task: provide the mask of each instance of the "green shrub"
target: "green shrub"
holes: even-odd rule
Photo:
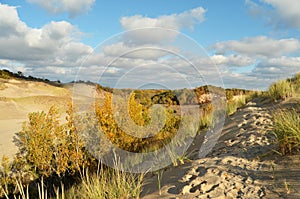
[[[277,82],[272,84],[269,89],[268,92],[268,96],[274,100],[284,100],[289,97],[293,96],[294,92],[295,92],[293,84],[287,80],[281,80]]]
[[[296,150],[300,149],[300,115],[294,110],[285,110],[281,111],[276,111],[273,116],[274,123],[273,127],[273,131],[276,136],[281,152],[284,155],[288,153],[292,153],[295,149]]]

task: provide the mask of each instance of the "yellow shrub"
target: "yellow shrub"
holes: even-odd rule
[[[66,124],[60,124],[58,111],[55,107],[51,107],[48,113],[42,112],[38,112],[29,114],[29,121],[23,125],[22,130],[17,135],[16,139],[19,150],[17,161],[18,160],[24,164],[33,168],[36,173],[41,175],[48,176],[54,173],[59,175],[67,172],[73,172],[80,168],[86,162],[83,149],[83,145],[75,131],[76,130],[72,123],[72,107],[70,106],[68,111],[67,122]]]

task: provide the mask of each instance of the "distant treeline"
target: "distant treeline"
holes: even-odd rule
[[[150,106],[153,104],[180,105],[187,105],[203,103],[199,101],[202,95],[208,94],[212,94],[222,97],[225,93],[227,100],[232,100],[234,96],[241,95],[246,95],[253,91],[243,89],[239,89],[235,88],[231,89],[226,89],[219,87],[208,85],[197,87],[193,89],[188,89],[186,88],[182,89],[170,90],[154,89],[144,90],[122,89],[116,89],[105,86],[89,81],[78,80],[70,82],[71,84],[80,83],[96,86],[97,91],[105,91],[109,93],[119,94],[120,95],[129,93],[134,92],[136,100],[141,104],[145,106]],[[55,81],[51,81],[48,79],[38,78],[31,76],[26,77],[21,71],[14,73],[5,69],[0,71],[0,78],[8,79],[13,78],[21,79],[31,81],[43,82],[51,85],[60,87],[64,85],[59,80]]]
[[[60,81],[61,80],[53,81],[49,80],[49,79],[33,77],[34,76],[26,76],[20,71],[19,71],[16,73],[14,73],[8,70],[4,69],[2,70],[0,70],[0,78],[6,79],[10,79],[14,78],[18,79],[31,81],[42,82],[55,86],[61,87],[62,85]]]

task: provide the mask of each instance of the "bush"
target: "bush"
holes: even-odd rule
[[[7,157],[3,157],[1,164],[2,168],[0,172],[0,197],[10,195],[16,198],[49,198],[53,197],[58,198],[98,198],[102,199],[109,198],[139,198],[144,174],[133,174],[108,168],[99,163],[97,174],[90,163],[96,163],[89,160],[83,142],[77,134],[73,119],[79,119],[73,117],[72,106],[70,105],[67,111],[67,122],[63,124],[59,122],[61,118],[56,107],[51,107],[48,113],[42,112],[38,112],[29,114],[29,121],[25,123],[15,139],[19,149],[17,156],[11,165]],[[78,173],[82,174],[80,182],[67,184],[68,190],[64,189],[66,179],[73,180],[79,178]],[[131,109],[135,121],[138,122],[140,118],[133,112],[141,112],[137,110]],[[136,108],[140,108],[139,104],[132,102]],[[60,181],[61,187],[56,187]],[[82,131],[81,126],[75,125],[81,129],[77,129]],[[81,171],[86,169],[87,172],[82,173]],[[29,177],[26,181],[23,176]],[[89,172],[87,168],[93,169]],[[90,121],[84,120],[88,123]]]
[[[291,97],[294,93],[295,92],[294,87],[291,82],[290,82],[287,80],[281,80],[277,82],[272,84],[269,89],[268,92],[268,96],[272,98],[274,100],[284,100],[289,97]]]
[[[284,155],[288,153],[292,153],[295,150],[299,150],[300,148],[300,115],[294,110],[285,110],[281,111],[276,111],[273,116],[274,121],[273,130],[274,134],[275,134],[282,154]]]
[[[162,123],[162,129],[157,129],[155,125],[151,128],[147,129],[147,125],[150,121],[148,110],[143,110],[142,105],[135,101],[134,93],[130,95],[128,104],[124,103],[124,100],[116,98],[117,102],[115,103],[113,99],[111,94],[107,94],[103,103],[102,106],[98,102],[96,105],[96,115],[100,127],[105,136],[115,145],[125,150],[133,152],[140,152],[146,150],[152,150],[162,145],[169,140],[176,134],[179,127],[180,119],[170,110],[165,111],[160,114],[154,114],[152,120],[158,123]],[[140,132],[139,127],[143,127],[147,134],[142,136],[142,132]],[[118,117],[114,117],[114,114],[118,114]],[[134,132],[138,136],[132,136]],[[149,137],[146,139],[142,137]],[[128,114],[126,117],[126,111]],[[132,125],[132,122],[136,124]],[[163,117],[165,113],[165,118]]]
[[[19,150],[15,164],[23,168],[29,168],[29,170],[33,171],[39,176],[45,176],[47,177],[53,174],[64,175],[67,171],[72,173],[79,170],[86,162],[83,144],[75,132],[75,128],[72,121],[72,107],[70,106],[68,111],[67,124],[60,124],[58,111],[55,107],[51,107],[48,113],[42,112],[38,112],[29,114],[29,121],[23,125],[22,130],[17,135],[15,139]]]

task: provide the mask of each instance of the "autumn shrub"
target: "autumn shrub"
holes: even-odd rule
[[[131,94],[129,98],[128,104],[121,99],[116,103],[112,105],[113,101],[111,94],[107,94],[104,101],[102,105],[96,103],[96,115],[98,119],[100,127],[102,131],[109,140],[115,145],[125,150],[135,152],[139,152],[148,148],[155,148],[159,147],[169,139],[171,139],[177,131],[180,122],[180,118],[174,114],[173,110],[167,110],[160,114],[153,114],[154,118],[150,118],[147,110],[143,110],[142,105],[135,101],[134,94]],[[147,127],[151,119],[158,122],[166,122],[163,124],[161,124],[162,128],[159,132],[156,132],[156,126]],[[128,113],[127,117],[120,115],[127,111]],[[143,128],[145,132],[139,132],[139,126]],[[146,133],[146,137],[141,133]],[[162,115],[166,115],[165,119]],[[137,136],[132,135],[133,132]]]
[[[61,124],[60,121],[60,116],[57,109],[55,107],[51,107],[48,113],[42,112],[38,112],[29,114],[29,121],[24,124],[21,131],[17,135],[15,139],[17,145],[19,149],[16,160],[15,165],[20,168],[26,168],[30,171],[34,171],[39,176],[45,176],[47,177],[53,174],[57,174],[58,176],[63,175],[67,172],[72,173],[80,169],[80,167],[87,163],[85,158],[84,145],[75,131],[76,131],[72,121],[72,107],[70,106],[67,112],[67,123]]]
[[[3,156],[1,161],[0,184],[0,196],[2,196],[5,194],[3,193],[8,193],[12,192],[11,187],[10,185],[13,184],[13,181],[11,177],[12,171],[12,166],[8,157],[7,156]]]

